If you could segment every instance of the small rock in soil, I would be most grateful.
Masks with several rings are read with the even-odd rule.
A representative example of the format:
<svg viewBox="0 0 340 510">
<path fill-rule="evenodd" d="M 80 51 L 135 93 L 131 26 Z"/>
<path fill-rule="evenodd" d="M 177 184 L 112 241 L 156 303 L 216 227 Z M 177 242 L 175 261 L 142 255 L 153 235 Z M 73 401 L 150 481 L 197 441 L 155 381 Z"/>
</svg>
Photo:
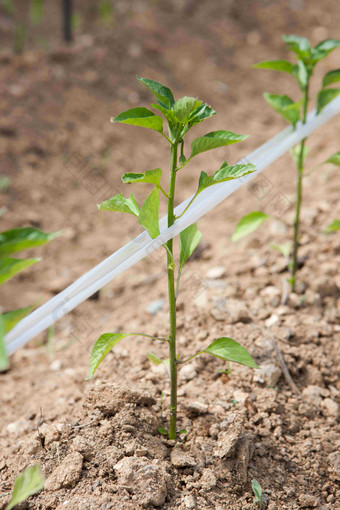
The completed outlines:
<svg viewBox="0 0 340 510">
<path fill-rule="evenodd" d="M 174 448 L 171 452 L 171 463 L 176 467 L 192 467 L 196 466 L 197 462 L 195 458 L 189 453 L 179 448 Z"/>
<path fill-rule="evenodd" d="M 219 279 L 226 275 L 226 270 L 224 266 L 217 266 L 209 269 L 206 273 L 206 277 L 209 279 Z"/>
<path fill-rule="evenodd" d="M 180 378 L 181 378 L 186 381 L 189 381 L 197 377 L 197 372 L 192 364 L 186 364 L 180 369 L 179 374 Z"/>
<path fill-rule="evenodd" d="M 299 502 L 301 506 L 301 508 L 313 508 L 317 507 L 319 503 L 319 499 L 318 498 L 311 495 L 305 494 L 301 494 L 299 497 Z"/>
<path fill-rule="evenodd" d="M 76 452 L 78 452 L 87 460 L 91 460 L 94 456 L 95 453 L 94 446 L 89 440 L 81 436 L 77 436 L 73 439 L 72 446 L 72 450 Z"/>
<path fill-rule="evenodd" d="M 328 457 L 330 464 L 336 475 L 339 480 L 340 480 L 340 451 L 336 451 L 336 452 L 331 453 Z"/>
<path fill-rule="evenodd" d="M 315 385 L 310 385 L 303 389 L 302 394 L 305 400 L 309 403 L 318 407 L 321 403 L 322 400 L 321 396 L 323 389 Z"/>
<path fill-rule="evenodd" d="M 217 320 L 222 320 L 227 321 L 231 324 L 242 322 L 247 323 L 251 321 L 251 319 L 245 302 L 240 300 L 232 299 L 228 299 L 223 301 L 223 307 L 220 303 L 220 306 L 215 308 L 211 311 L 212 316 Z"/>
<path fill-rule="evenodd" d="M 75 452 L 66 456 L 62 462 L 52 473 L 45 482 L 44 489 L 48 491 L 53 491 L 58 490 L 62 488 L 71 488 L 75 486 L 79 480 L 81 474 L 83 462 L 83 458 L 81 454 L 77 452 Z"/>
<path fill-rule="evenodd" d="M 153 301 L 147 306 L 146 311 L 151 315 L 155 315 L 161 310 L 164 308 L 165 303 L 164 299 L 160 299 Z"/>
<path fill-rule="evenodd" d="M 336 297 L 340 294 L 339 289 L 334 280 L 327 277 L 320 277 L 316 282 L 316 289 L 322 298 L 329 297 Z"/>
<path fill-rule="evenodd" d="M 228 420 L 221 422 L 220 426 L 224 428 L 219 434 L 215 452 L 214 453 L 214 457 L 225 458 L 231 456 L 234 452 L 237 443 L 241 437 L 243 432 L 245 419 L 244 413 L 240 414 L 233 413 L 228 416 Z"/>
<path fill-rule="evenodd" d="M 127 404 L 132 404 L 149 407 L 155 404 L 156 402 L 152 396 L 146 391 L 132 390 L 128 387 L 117 384 L 102 383 L 92 387 L 88 390 L 85 396 L 85 407 L 92 409 L 98 409 L 105 415 L 109 416 L 114 415 L 122 409 Z"/>
<path fill-rule="evenodd" d="M 208 405 L 198 401 L 192 401 L 194 402 L 189 402 L 186 407 L 189 412 L 190 413 L 196 415 L 202 414 L 206 414 L 208 411 Z"/>
<path fill-rule="evenodd" d="M 267 386 L 274 387 L 277 383 L 282 374 L 281 368 L 271 361 L 268 361 L 260 364 L 260 369 L 255 372 L 253 378 L 253 382 L 265 383 Z"/>
<path fill-rule="evenodd" d="M 337 418 L 337 417 L 339 413 L 339 407 L 337 403 L 333 400 L 329 398 L 325 398 L 321 403 L 321 406 L 322 412 L 326 417 L 330 417 Z"/>
<path fill-rule="evenodd" d="M 58 430 L 57 429 L 54 425 L 49 425 L 45 423 L 39 427 L 39 435 L 43 437 L 45 441 L 45 446 L 49 445 L 54 442 L 59 440 L 60 435 Z"/>
<path fill-rule="evenodd" d="M 6 429 L 9 434 L 13 434 L 17 436 L 21 435 L 30 430 L 31 426 L 31 425 L 28 421 L 24 419 L 20 419 L 20 420 L 8 424 L 6 428 Z"/>
<path fill-rule="evenodd" d="M 194 498 L 192 495 L 188 495 L 184 497 L 183 500 L 185 507 L 185 508 L 190 509 L 195 509 L 196 507 L 196 503 Z"/>
<path fill-rule="evenodd" d="M 151 461 L 145 458 L 123 457 L 114 467 L 118 480 L 119 485 L 130 487 L 132 492 L 138 495 L 139 502 L 144 506 L 153 505 L 158 507 L 164 504 L 167 493 L 167 483 L 168 475 L 164 469 L 157 460 Z"/>
</svg>

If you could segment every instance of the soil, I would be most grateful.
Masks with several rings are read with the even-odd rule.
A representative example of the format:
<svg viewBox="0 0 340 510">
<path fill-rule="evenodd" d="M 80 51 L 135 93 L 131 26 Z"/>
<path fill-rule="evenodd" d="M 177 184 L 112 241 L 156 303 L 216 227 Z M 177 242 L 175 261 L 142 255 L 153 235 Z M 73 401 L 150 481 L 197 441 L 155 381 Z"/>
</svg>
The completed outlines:
<svg viewBox="0 0 340 510">
<path fill-rule="evenodd" d="M 169 383 L 165 367 L 151 365 L 145 354 L 150 351 L 167 358 L 166 348 L 141 337 L 126 338 L 109 354 L 91 381 L 85 381 L 91 348 L 101 332 L 136 331 L 167 336 L 166 271 L 163 251 L 157 251 L 111 283 L 57 323 L 53 332 L 42 334 L 12 356 L 10 370 L 0 376 L 0 508 L 5 508 L 16 476 L 27 466 L 39 462 L 46 477 L 45 489 L 18 507 L 22 509 L 136 509 L 157 507 L 167 509 L 254 509 L 251 480 L 259 481 L 266 499 L 261 507 L 272 510 L 316 508 L 322 510 L 340 509 L 340 443 L 338 366 L 340 351 L 340 236 L 324 234 L 325 227 L 340 216 L 339 169 L 328 165 L 305 178 L 299 278 L 296 291 L 283 303 L 288 267 L 283 255 L 273 250 L 270 243 L 285 244 L 292 234 L 295 172 L 289 155 L 285 155 L 249 186 L 241 189 L 198 222 L 204 240 L 188 264 L 178 302 L 178 344 L 182 356 L 190 355 L 220 336 L 230 336 L 245 346 L 262 368 L 257 372 L 212 358 L 200 356 L 179 370 L 179 427 L 186 430 L 175 445 L 156 431 L 168 425 Z M 262 91 L 298 94 L 287 75 L 272 83 L 273 73 L 251 69 L 252 63 L 271 58 L 288 58 L 280 36 L 286 32 L 309 36 L 313 44 L 339 35 L 339 6 L 337 0 L 249 1 L 115 1 L 112 25 L 105 25 L 94 14 L 92 2 L 82 2 L 74 44 L 66 47 L 59 41 L 59 14 L 55 3 L 47 2 L 42 24 L 30 30 L 23 53 L 15 55 L 10 48 L 15 27 L 27 19 L 26 2 L 13 19 L 0 10 L 1 111 L 0 130 L 1 173 L 12 178 L 8 190 L 1 193 L 1 205 L 8 207 L 1 219 L 1 230 L 21 226 L 34 226 L 49 232 L 63 230 L 63 236 L 32 252 L 44 259 L 2 288 L 1 303 L 5 311 L 48 299 L 139 233 L 132 218 L 97 211 L 96 203 L 124 190 L 119 177 L 125 172 L 168 166 L 167 146 L 154 135 L 128 126 L 111 126 L 109 118 L 127 108 L 152 102 L 149 93 L 133 78 L 136 74 L 162 81 L 174 90 L 175 96 L 196 95 L 216 108 L 218 115 L 210 120 L 208 130 L 227 129 L 252 136 L 245 142 L 197 159 L 179 178 L 177 202 L 192 194 L 200 170 L 216 170 L 221 161 L 235 162 L 286 126 L 262 100 Z M 339 115 L 310 138 L 309 171 L 339 149 L 340 121 Z M 275 216 L 253 235 L 233 245 L 229 239 L 238 220 L 255 209 Z M 314 83 L 317 88 L 323 73 L 339 67 L 339 52 L 334 52 L 317 68 Z M 136 186 L 135 194 L 140 201 L 145 195 L 145 188 Z M 286 364 L 295 386 L 282 373 Z M 208 128 L 198 126 L 195 136 Z"/>
</svg>

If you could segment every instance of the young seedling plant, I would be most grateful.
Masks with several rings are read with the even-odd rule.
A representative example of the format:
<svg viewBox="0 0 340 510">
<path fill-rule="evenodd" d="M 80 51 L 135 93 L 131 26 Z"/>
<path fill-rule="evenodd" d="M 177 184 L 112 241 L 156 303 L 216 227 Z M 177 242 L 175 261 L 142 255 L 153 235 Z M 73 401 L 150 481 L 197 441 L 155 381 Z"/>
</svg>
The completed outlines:
<svg viewBox="0 0 340 510">
<path fill-rule="evenodd" d="M 298 62 L 294 63 L 284 60 L 273 60 L 260 62 L 253 67 L 257 68 L 273 70 L 290 74 L 296 81 L 299 87 L 301 95 L 298 101 L 294 101 L 287 95 L 282 95 L 265 93 L 264 97 L 273 109 L 283 116 L 295 129 L 298 122 L 306 123 L 308 109 L 311 101 L 310 92 L 311 79 L 316 65 L 325 58 L 335 49 L 340 46 L 340 40 L 328 39 L 321 42 L 313 48 L 308 39 L 294 35 L 288 35 L 283 38 L 289 49 L 296 54 Z M 300 213 L 302 201 L 304 169 L 308 150 L 305 137 L 291 152 L 297 171 L 296 205 L 294 227 L 290 285 L 295 291 L 296 277 L 298 266 L 298 256 L 300 225 Z M 321 86 L 316 98 L 316 110 L 318 115 L 327 104 L 340 94 L 340 88 L 335 88 L 334 84 L 340 82 L 340 69 L 336 69 L 327 73 L 323 78 Z M 330 157 L 326 162 L 340 164 L 338 153 Z"/>
<path fill-rule="evenodd" d="M 158 168 L 148 170 L 144 173 L 125 173 L 122 178 L 123 183 L 147 183 L 154 187 L 140 208 L 132 193 L 128 197 L 118 194 L 98 205 L 99 210 L 124 212 L 135 216 L 140 224 L 148 233 L 152 240 L 160 235 L 159 222 L 159 213 L 160 193 L 164 196 L 167 202 L 167 223 L 170 228 L 177 219 L 174 208 L 177 175 L 197 156 L 206 151 L 240 142 L 247 137 L 223 130 L 210 132 L 193 140 L 191 144 L 190 155 L 185 156 L 185 137 L 192 128 L 216 114 L 209 105 L 193 97 L 183 97 L 175 101 L 173 94 L 169 88 L 155 81 L 137 77 L 140 82 L 147 87 L 157 100 L 152 106 L 157 114 L 144 107 L 137 107 L 126 111 L 111 119 L 113 123 L 120 123 L 147 128 L 156 132 L 165 139 L 169 146 L 170 157 L 169 184 L 167 190 L 162 182 L 162 170 Z M 179 239 L 179 248 L 180 254 L 178 267 L 176 267 L 173 238 L 162 245 L 165 250 L 167 268 L 169 315 L 169 333 L 163 338 L 141 333 L 108 333 L 101 335 L 94 345 L 90 359 L 88 379 L 92 377 L 104 358 L 119 341 L 130 335 L 147 337 L 168 344 L 169 359 L 162 361 L 153 354 L 153 361 L 163 362 L 169 367 L 170 377 L 170 421 L 168 435 L 169 439 L 176 439 L 177 427 L 177 371 L 179 366 L 202 354 L 209 354 L 227 361 L 232 361 L 253 368 L 258 367 L 246 349 L 234 340 L 226 337 L 217 338 L 208 346 L 184 359 L 177 353 L 176 340 L 176 301 L 178 296 L 181 274 L 184 265 L 200 241 L 201 235 L 195 223 L 181 232 Z M 242 177 L 254 171 L 255 167 L 250 164 L 229 165 L 224 161 L 219 169 L 212 176 L 202 171 L 199 178 L 196 191 L 182 215 L 187 211 L 200 193 L 207 188 L 222 182 Z M 164 115 L 167 125 L 167 132 L 163 127 L 163 119 L 159 114 Z"/>
</svg>

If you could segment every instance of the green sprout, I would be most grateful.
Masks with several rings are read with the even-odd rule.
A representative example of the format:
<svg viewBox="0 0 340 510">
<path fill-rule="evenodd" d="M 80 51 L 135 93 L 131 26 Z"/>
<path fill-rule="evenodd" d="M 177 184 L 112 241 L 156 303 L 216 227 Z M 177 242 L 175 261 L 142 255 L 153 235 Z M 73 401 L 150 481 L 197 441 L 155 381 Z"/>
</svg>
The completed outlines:
<svg viewBox="0 0 340 510">
<path fill-rule="evenodd" d="M 176 176 L 199 154 L 217 148 L 240 142 L 248 137 L 223 130 L 210 132 L 193 140 L 189 151 L 185 156 L 185 136 L 193 127 L 217 114 L 209 105 L 193 97 L 183 97 L 175 101 L 172 91 L 167 87 L 155 81 L 136 77 L 154 96 L 157 102 L 151 106 L 158 112 L 156 113 L 144 107 L 138 107 L 127 110 L 112 119 L 112 123 L 120 123 L 147 128 L 161 135 L 170 146 L 170 157 L 169 184 L 167 190 L 162 182 L 162 170 L 157 168 L 141 173 L 125 173 L 121 179 L 125 184 L 145 183 L 152 186 L 152 190 L 140 208 L 132 192 L 128 197 L 118 194 L 98 205 L 99 210 L 124 212 L 135 216 L 138 222 L 147 232 L 152 239 L 160 237 L 159 218 L 160 195 L 164 196 L 167 202 L 167 226 L 171 227 L 190 207 L 199 194 L 207 188 L 219 183 L 239 178 L 255 171 L 253 164 L 243 164 L 229 165 L 225 161 L 211 176 L 202 170 L 199 178 L 197 188 L 191 200 L 182 214 L 176 217 L 174 208 L 176 183 Z M 194 223 L 181 232 L 179 239 L 180 260 L 177 268 L 174 255 L 174 242 L 172 238 L 162 245 L 165 250 L 167 266 L 169 312 L 169 329 L 166 337 L 156 337 L 142 333 L 108 333 L 101 335 L 95 344 L 91 353 L 88 380 L 92 377 L 104 358 L 119 341 L 129 336 L 142 336 L 168 344 L 169 352 L 169 359 L 164 361 L 152 354 L 147 357 L 157 364 L 163 363 L 167 366 L 170 374 L 170 422 L 168 434 L 169 439 L 176 439 L 177 432 L 177 371 L 179 366 L 202 354 L 209 354 L 227 361 L 232 361 L 254 368 L 258 367 L 246 349 L 233 339 L 224 337 L 215 339 L 209 346 L 183 360 L 177 352 L 176 339 L 176 301 L 178 297 L 182 268 L 201 240 L 202 235 Z M 163 127 L 163 118 L 159 114 L 164 115 L 167 125 L 166 133 Z"/>
</svg>

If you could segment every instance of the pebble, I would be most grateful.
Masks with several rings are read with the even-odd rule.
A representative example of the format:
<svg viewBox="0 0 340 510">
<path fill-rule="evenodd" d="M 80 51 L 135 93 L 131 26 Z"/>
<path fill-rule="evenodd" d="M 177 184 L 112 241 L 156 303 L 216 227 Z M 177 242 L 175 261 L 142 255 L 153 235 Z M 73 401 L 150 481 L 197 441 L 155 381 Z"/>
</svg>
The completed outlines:
<svg viewBox="0 0 340 510">
<path fill-rule="evenodd" d="M 193 379 L 197 376 L 197 372 L 192 364 L 186 364 L 180 369 L 179 374 L 180 378 L 181 378 L 186 381 L 189 381 Z"/>
<path fill-rule="evenodd" d="M 190 413 L 195 414 L 206 414 L 208 411 L 208 405 L 207 405 L 204 403 L 197 401 L 192 401 L 194 402 L 189 402 L 187 405 L 187 409 Z"/>
<path fill-rule="evenodd" d="M 219 279 L 225 276 L 226 274 L 226 268 L 223 266 L 217 266 L 209 269 L 206 273 L 206 277 L 209 279 Z"/>
<path fill-rule="evenodd" d="M 266 327 L 269 328 L 271 327 L 279 321 L 279 316 L 276 314 L 272 314 L 265 322 Z"/>
<path fill-rule="evenodd" d="M 163 299 L 158 299 L 153 301 L 147 306 L 146 311 L 151 315 L 156 315 L 159 311 L 163 309 L 165 305 L 165 300 Z"/>
<path fill-rule="evenodd" d="M 39 435 L 44 437 L 46 446 L 51 444 L 59 440 L 60 434 L 56 427 L 53 425 L 49 425 L 45 423 L 39 427 Z"/>
<path fill-rule="evenodd" d="M 329 459 L 331 465 L 339 479 L 340 481 L 340 451 L 336 451 L 332 453 L 328 456 L 328 460 Z"/>
<path fill-rule="evenodd" d="M 317 497 L 307 494 L 301 494 L 299 497 L 299 502 L 301 506 L 301 508 L 313 508 L 317 507 L 319 503 L 319 499 Z"/>
<path fill-rule="evenodd" d="M 6 429 L 9 434 L 13 434 L 17 436 L 21 435 L 30 430 L 30 424 L 27 420 L 23 419 L 19 419 L 18 421 L 10 423 L 7 425 Z"/>
<path fill-rule="evenodd" d="M 59 371 L 61 369 L 62 365 L 62 361 L 57 359 L 53 361 L 50 365 L 50 370 L 55 371 Z"/>
<path fill-rule="evenodd" d="M 171 463 L 176 467 L 192 467 L 196 466 L 197 462 L 195 458 L 189 453 L 179 448 L 174 448 L 171 452 L 170 459 L 171 457 Z"/>
<path fill-rule="evenodd" d="M 44 489 L 48 491 L 53 491 L 58 490 L 62 488 L 71 488 L 75 486 L 79 480 L 82 471 L 83 459 L 82 455 L 78 452 L 73 452 L 65 457 L 61 464 L 55 469 L 45 482 Z"/>
<path fill-rule="evenodd" d="M 183 502 L 184 502 L 185 508 L 190 509 L 195 509 L 196 507 L 196 505 L 194 497 L 192 495 L 188 495 L 184 497 Z"/>
<path fill-rule="evenodd" d="M 328 278 L 330 277 L 320 277 L 316 282 L 316 289 L 319 294 L 322 298 L 329 297 L 336 297 L 338 296 L 340 292 L 338 287 L 334 281 L 335 280 Z"/>
<path fill-rule="evenodd" d="M 323 412 L 324 416 L 337 418 L 337 417 L 339 413 L 339 405 L 333 400 L 329 398 L 325 398 L 321 403 L 322 414 Z"/>
<path fill-rule="evenodd" d="M 254 372 L 253 379 L 254 382 L 265 383 L 267 386 L 274 387 L 277 383 L 282 374 L 281 368 L 271 361 L 268 361 L 261 364 L 260 369 Z"/>
<path fill-rule="evenodd" d="M 315 385 L 310 385 L 303 389 L 302 394 L 305 400 L 309 403 L 314 405 L 318 407 L 321 403 L 322 399 L 321 396 L 323 389 Z"/>
</svg>

